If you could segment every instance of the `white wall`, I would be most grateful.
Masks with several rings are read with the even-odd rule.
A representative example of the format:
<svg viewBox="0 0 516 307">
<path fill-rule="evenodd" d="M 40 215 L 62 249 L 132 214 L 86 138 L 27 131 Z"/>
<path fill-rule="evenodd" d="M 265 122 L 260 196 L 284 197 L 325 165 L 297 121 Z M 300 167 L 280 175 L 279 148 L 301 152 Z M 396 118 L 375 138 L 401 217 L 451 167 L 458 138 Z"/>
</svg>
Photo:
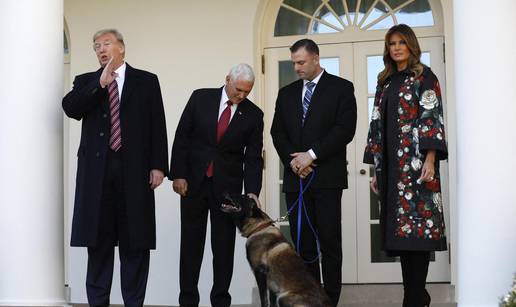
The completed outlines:
<svg viewBox="0 0 516 307">
<path fill-rule="evenodd" d="M 171 147 L 178 120 L 192 90 L 202 87 L 220 87 L 230 67 L 239 62 L 253 64 L 256 58 L 254 44 L 255 16 L 259 6 L 259 0 L 236 1 L 232 0 L 201 0 L 179 1 L 155 0 L 137 1 L 65 0 L 65 19 L 70 33 L 71 65 L 71 76 L 95 70 L 99 67 L 92 49 L 92 35 L 98 29 L 112 27 L 119 29 L 124 35 L 126 46 L 126 60 L 130 65 L 156 73 L 159 77 L 165 106 L 169 143 Z M 151 264 L 146 303 L 154 305 L 178 305 L 179 287 L 178 283 L 180 230 L 179 211 L 179 197 L 171 190 L 171 182 L 166 181 L 156 191 L 157 249 L 151 253 Z M 231 291 L 234 304 L 250 304 L 251 292 L 255 283 L 245 259 L 244 240 L 238 237 L 235 257 L 235 268 Z M 71 302 L 86 303 L 85 285 L 86 248 L 70 248 L 68 252 L 67 281 L 71 289 Z M 75 184 L 76 152 L 80 136 L 80 122 L 70 121 L 65 159 L 65 163 L 69 163 L 69 170 L 65 177 L 66 200 L 64 204 L 68 207 L 68 228 L 71 220 Z M 209 305 L 209 294 L 212 278 L 210 241 L 208 233 L 204 261 L 199 286 L 202 305 Z M 119 273 L 114 277 L 111 303 L 122 303 L 119 284 Z M 68 244 L 70 232 L 69 228 L 64 232 Z"/>
</svg>

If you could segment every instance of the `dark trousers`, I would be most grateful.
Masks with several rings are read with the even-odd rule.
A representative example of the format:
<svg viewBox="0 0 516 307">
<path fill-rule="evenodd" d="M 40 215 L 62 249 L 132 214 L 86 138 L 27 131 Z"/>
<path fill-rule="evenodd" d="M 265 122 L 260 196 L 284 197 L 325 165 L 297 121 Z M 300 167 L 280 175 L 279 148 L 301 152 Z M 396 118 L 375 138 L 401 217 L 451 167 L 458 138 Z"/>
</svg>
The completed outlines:
<svg viewBox="0 0 516 307">
<path fill-rule="evenodd" d="M 128 228 L 123 189 L 122 165 L 121 152 L 115 153 L 109 150 L 103 186 L 98 238 L 96 246 L 88 248 L 88 262 L 86 286 L 89 305 L 102 306 L 108 306 L 113 275 L 114 257 L 114 247 L 118 243 L 119 247 L 121 282 L 122 294 L 125 306 L 143 306 L 149 269 L 149 249 L 131 249 L 128 238 Z"/>
<path fill-rule="evenodd" d="M 212 307 L 229 307 L 231 303 L 231 298 L 229 291 L 233 270 L 235 239 L 235 227 L 230 215 L 223 213 L 220 209 L 221 202 L 216 199 L 213 189 L 213 180 L 206 177 L 199 191 L 192 195 L 191 194 L 181 198 L 181 239 L 180 262 L 180 289 L 179 302 L 181 306 L 198 306 L 199 300 L 198 281 L 203 257 L 206 233 L 208 212 L 210 213 L 211 231 L 211 242 L 213 257 L 213 284 L 210 296 Z"/>
<path fill-rule="evenodd" d="M 422 251 L 405 251 L 400 253 L 404 290 L 404 294 L 403 307 L 420 307 L 429 306 L 430 302 L 430 296 L 426 289 L 426 281 L 430 259 L 430 252 Z"/>
<path fill-rule="evenodd" d="M 304 194 L 304 201 L 309 219 L 317 234 L 320 242 L 321 259 L 311 261 L 317 257 L 317 252 L 316 239 L 308 223 L 304 211 L 302 215 L 300 245 L 300 253 L 309 271 L 317 281 L 321 281 L 319 260 L 321 261 L 322 267 L 322 275 L 324 287 L 334 306 L 337 306 L 340 295 L 342 279 L 342 249 L 341 226 L 341 205 L 342 189 L 324 189 L 316 190 L 308 189 Z M 295 246 L 298 236 L 297 231 L 298 211 L 296 206 L 291 212 L 289 219 L 291 236 Z M 298 199 L 299 193 L 286 193 L 287 206 L 290 207 Z"/>
</svg>

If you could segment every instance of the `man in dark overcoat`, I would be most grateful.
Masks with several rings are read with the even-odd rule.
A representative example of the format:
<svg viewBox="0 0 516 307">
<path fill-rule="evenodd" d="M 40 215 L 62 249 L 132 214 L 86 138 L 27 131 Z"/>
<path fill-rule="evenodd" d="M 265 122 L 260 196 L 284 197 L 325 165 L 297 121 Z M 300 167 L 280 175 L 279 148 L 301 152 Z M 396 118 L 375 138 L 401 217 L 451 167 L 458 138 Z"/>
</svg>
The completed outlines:
<svg viewBox="0 0 516 307">
<path fill-rule="evenodd" d="M 93 37 L 93 47 L 101 66 L 100 70 L 76 76 L 72 90 L 63 98 L 62 105 L 67 116 L 82 121 L 81 138 L 77 155 L 78 161 L 74 210 L 71 239 L 71 246 L 88 247 L 88 263 L 86 286 L 89 305 L 104 306 L 109 305 L 114 259 L 114 246 L 119 245 L 121 269 L 121 286 L 125 306 L 143 306 L 149 269 L 149 250 L 156 247 L 154 189 L 159 186 L 168 170 L 168 154 L 165 118 L 160 87 L 157 76 L 151 73 L 133 68 L 124 61 L 125 47 L 122 35 L 116 29 L 100 30 Z"/>
</svg>

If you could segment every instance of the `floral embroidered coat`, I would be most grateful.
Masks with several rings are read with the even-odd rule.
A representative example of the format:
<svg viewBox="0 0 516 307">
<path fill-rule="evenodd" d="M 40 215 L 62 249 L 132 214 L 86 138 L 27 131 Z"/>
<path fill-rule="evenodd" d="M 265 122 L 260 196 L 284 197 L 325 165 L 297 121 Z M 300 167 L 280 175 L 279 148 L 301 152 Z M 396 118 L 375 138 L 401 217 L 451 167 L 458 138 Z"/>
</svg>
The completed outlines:
<svg viewBox="0 0 516 307">
<path fill-rule="evenodd" d="M 422 74 L 416 78 L 408 70 L 395 85 L 400 88 L 390 88 L 390 97 L 396 97 L 395 101 L 388 100 L 396 111 L 388 116 L 395 116 L 394 125 L 386 132 L 385 109 L 387 92 L 392 80 L 390 77 L 384 85 L 377 88 L 364 158 L 365 163 L 374 164 L 380 195 L 381 223 L 383 248 L 388 251 L 414 250 L 429 251 L 446 250 L 446 242 L 439 169 L 439 160 L 447 159 L 447 153 L 444 130 L 443 108 L 439 83 L 437 78 L 429 68 L 425 66 Z M 418 182 L 427 150 L 436 150 L 436 159 L 434 180 L 429 182 Z M 390 144 L 395 144 L 386 161 L 386 133 L 390 139 Z"/>
</svg>

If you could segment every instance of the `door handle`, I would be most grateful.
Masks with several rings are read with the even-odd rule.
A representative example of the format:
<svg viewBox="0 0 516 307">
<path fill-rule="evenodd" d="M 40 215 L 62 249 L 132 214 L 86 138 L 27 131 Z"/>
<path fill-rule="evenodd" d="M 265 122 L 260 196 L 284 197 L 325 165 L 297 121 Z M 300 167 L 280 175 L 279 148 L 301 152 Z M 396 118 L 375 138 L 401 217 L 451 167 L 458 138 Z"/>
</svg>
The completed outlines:
<svg viewBox="0 0 516 307">
<path fill-rule="evenodd" d="M 360 172 L 361 175 L 365 175 L 366 174 L 366 170 L 365 169 L 361 169 Z"/>
</svg>

